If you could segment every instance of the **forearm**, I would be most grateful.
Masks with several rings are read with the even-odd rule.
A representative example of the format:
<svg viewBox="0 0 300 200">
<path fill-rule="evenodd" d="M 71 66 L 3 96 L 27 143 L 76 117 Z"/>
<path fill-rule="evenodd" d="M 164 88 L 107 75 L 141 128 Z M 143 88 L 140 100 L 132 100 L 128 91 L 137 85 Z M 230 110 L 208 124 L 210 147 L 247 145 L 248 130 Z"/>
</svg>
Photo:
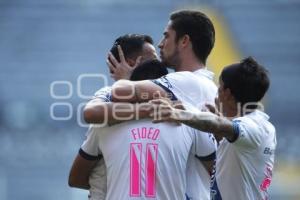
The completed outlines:
<svg viewBox="0 0 300 200">
<path fill-rule="evenodd" d="M 71 168 L 69 176 L 68 183 L 70 187 L 74 187 L 84 189 L 88 189 L 90 188 L 89 181 L 89 176 L 91 172 L 97 161 L 90 161 L 86 160 L 83 158 L 78 154 L 75 159 Z"/>
<path fill-rule="evenodd" d="M 115 82 L 112 87 L 112 101 L 115 102 L 130 102 L 134 103 L 139 101 L 138 100 L 136 96 L 135 86 L 134 83 L 126 80 L 120 80 L 116 82 Z"/>
<path fill-rule="evenodd" d="M 90 189 L 89 180 L 89 179 L 85 177 L 81 177 L 83 178 L 75 180 L 71 183 L 69 181 L 69 186 L 72 187 L 82 189 L 88 190 Z"/>
<path fill-rule="evenodd" d="M 84 110 L 84 118 L 87 123 L 104 124 L 109 124 L 109 125 L 125 121 L 142 119 L 148 117 L 149 113 L 149 108 L 151 105 L 147 103 L 139 104 L 123 103 L 119 103 L 105 102 L 107 103 L 100 102 L 102 103 L 91 104 L 87 105 Z"/>
<path fill-rule="evenodd" d="M 227 119 L 208 112 L 203 112 L 195 113 L 184 110 L 176 110 L 175 116 L 175 120 L 179 122 L 183 123 L 193 128 L 200 130 L 200 131 L 212 133 L 217 136 L 225 137 L 230 139 L 234 136 L 234 132 L 231 121 Z"/>
<path fill-rule="evenodd" d="M 113 86 L 112 87 L 112 101 L 115 102 L 129 102 L 133 103 L 140 102 L 147 102 L 150 100 L 160 97 L 169 97 L 170 95 L 159 86 L 155 84 L 148 80 L 144 81 L 137 81 L 133 82 L 124 80 L 120 80 L 120 81 L 115 82 Z"/>
</svg>

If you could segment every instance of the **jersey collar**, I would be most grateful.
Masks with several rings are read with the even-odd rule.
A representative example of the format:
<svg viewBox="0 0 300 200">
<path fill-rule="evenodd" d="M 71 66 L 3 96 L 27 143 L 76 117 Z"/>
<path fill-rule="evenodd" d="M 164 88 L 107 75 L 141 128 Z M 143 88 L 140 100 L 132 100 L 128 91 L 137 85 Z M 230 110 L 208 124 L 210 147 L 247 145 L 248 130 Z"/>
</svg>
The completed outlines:
<svg viewBox="0 0 300 200">
<path fill-rule="evenodd" d="M 203 68 L 202 68 L 195 71 L 193 73 L 197 74 L 202 75 L 212 80 L 213 80 L 214 76 L 214 73 L 208 70 L 207 71 L 207 67 Z"/>
</svg>

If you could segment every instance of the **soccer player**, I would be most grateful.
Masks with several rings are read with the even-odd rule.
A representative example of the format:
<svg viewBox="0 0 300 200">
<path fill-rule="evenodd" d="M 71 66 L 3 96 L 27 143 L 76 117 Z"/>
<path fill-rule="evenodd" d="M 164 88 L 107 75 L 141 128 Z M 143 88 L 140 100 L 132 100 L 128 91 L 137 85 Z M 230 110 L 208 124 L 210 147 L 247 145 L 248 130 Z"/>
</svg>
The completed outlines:
<svg viewBox="0 0 300 200">
<path fill-rule="evenodd" d="M 83 189 L 89 189 L 90 191 L 89 200 L 104 200 L 106 195 L 106 168 L 102 154 L 96 155 L 95 156 L 86 154 L 81 148 L 79 152 L 76 159 L 73 164 L 69 179 L 69 185 L 73 187 L 77 187 Z M 157 60 L 147 60 L 139 65 L 133 70 L 131 75 L 130 80 L 144 80 L 157 78 L 166 75 L 168 72 L 166 67 L 164 67 L 162 63 Z M 108 88 L 104 88 L 95 93 L 95 98 L 101 99 L 104 101 L 109 101 L 108 97 L 110 94 Z M 94 131 L 92 126 L 90 127 L 86 137 L 92 137 L 88 135 Z"/>
<path fill-rule="evenodd" d="M 218 115 L 207 112 L 200 112 L 196 113 L 188 110 L 180 110 L 173 108 L 166 100 L 154 100 L 153 103 L 162 105 L 161 109 L 159 113 L 161 118 L 159 121 L 171 121 L 180 122 L 203 131 L 211 132 L 218 137 L 224 138 L 220 142 L 217 152 L 216 171 L 212 194 L 212 199 L 219 200 L 251 200 L 258 199 L 265 200 L 270 199 L 267 192 L 271 182 L 274 162 L 274 153 L 276 146 L 276 135 L 274 126 L 269 121 L 269 116 L 258 109 L 260 99 L 262 99 L 269 87 L 269 80 L 266 69 L 257 63 L 253 58 L 250 57 L 243 60 L 239 63 L 233 64 L 224 68 L 219 79 L 220 83 L 218 94 L 218 104 L 222 115 Z"/>
<path fill-rule="evenodd" d="M 177 124 L 163 123 L 155 125 L 148 119 L 133 121 L 118 124 L 113 126 L 101 128 L 94 127 L 91 131 L 87 139 L 81 147 L 81 153 L 88 157 L 92 156 L 95 157 L 100 154 L 103 155 L 107 169 L 107 193 L 106 198 L 115 200 L 130 199 L 152 199 L 163 200 L 168 199 L 177 200 L 181 200 L 185 198 L 186 188 L 186 164 L 190 154 L 202 157 L 216 150 L 211 148 L 210 141 L 205 141 L 199 134 L 195 133 L 195 130 L 183 125 L 179 126 Z"/>
<path fill-rule="evenodd" d="M 129 65 L 121 68 L 117 68 L 113 66 L 109 65 L 111 76 L 114 80 L 125 79 L 129 79 L 132 72 L 135 67 L 140 63 L 142 63 L 148 60 L 152 60 L 158 58 L 156 51 L 153 45 L 153 40 L 150 36 L 146 35 L 132 34 L 127 34 L 116 39 L 114 44 L 109 53 L 109 55 L 113 57 L 120 62 L 120 58 L 118 52 L 119 51 L 118 46 L 122 48 L 124 52 L 124 56 L 128 64 Z M 106 61 L 109 63 L 109 60 Z"/>
<path fill-rule="evenodd" d="M 117 82 L 113 85 L 112 96 L 112 100 L 116 102 L 140 102 L 147 101 L 153 98 L 157 92 L 164 96 L 170 96 L 171 98 L 180 100 L 191 109 L 199 108 L 205 103 L 209 102 L 213 103 L 217 90 L 215 85 L 212 80 L 213 73 L 209 71 L 205 68 L 206 59 L 214 45 L 215 33 L 213 25 L 209 18 L 199 11 L 193 11 L 185 10 L 176 12 L 171 14 L 168 24 L 164 32 L 164 36 L 159 45 L 161 58 L 163 62 L 176 71 L 175 73 L 171 73 L 164 77 L 153 81 L 141 81 L 133 82 L 121 80 Z M 209 198 L 209 174 L 205 170 L 204 165 L 210 172 L 212 167 L 215 156 L 214 151 L 201 157 L 190 156 L 187 168 L 187 196 L 193 199 L 205 200 Z M 104 116 L 103 112 L 111 113 L 114 105 L 110 102 L 107 106 L 92 104 L 88 104 L 84 111 L 85 119 L 90 122 L 96 123 L 100 123 L 106 120 L 113 120 L 112 116 Z M 110 56 L 111 65 L 117 68 L 127 65 L 123 58 L 120 63 Z M 202 139 L 205 141 L 212 140 L 207 132 L 205 136 L 210 139 Z M 134 117 L 131 112 L 127 115 Z"/>
<path fill-rule="evenodd" d="M 115 56 L 118 58 L 118 46 L 121 45 L 126 51 L 126 61 L 131 64 L 127 69 L 123 69 L 122 73 L 122 77 L 131 76 L 131 80 L 141 80 L 157 78 L 167 74 L 168 72 L 166 68 L 158 61 L 153 59 L 157 58 L 152 38 L 146 35 L 132 34 L 127 34 L 116 39 L 113 46 L 110 51 Z M 70 172 L 69 181 L 69 186 L 90 190 L 90 200 L 100 200 L 105 199 L 106 191 L 106 168 L 103 159 L 101 155 L 95 157 L 86 155 L 79 152 L 74 162 Z M 102 101 L 109 101 L 110 91 L 110 87 L 105 87 L 96 92 L 95 99 Z M 113 70 L 112 75 L 115 78 L 121 78 L 118 70 L 111 69 Z M 152 67 L 152 73 L 148 74 L 149 66 L 150 64 Z M 136 68 L 137 63 L 137 60 L 142 63 Z"/>
<path fill-rule="evenodd" d="M 180 126 L 169 124 L 163 124 L 159 126 L 155 126 L 148 120 L 142 120 L 138 121 L 134 121 L 103 128 L 92 127 L 89 131 L 88 137 L 82 146 L 80 152 L 81 157 L 88 159 L 96 158 L 100 155 L 104 156 L 105 163 L 107 167 L 107 199 L 133 199 L 137 198 L 142 199 L 148 198 L 165 199 L 183 199 L 186 191 L 185 184 L 185 173 L 187 160 L 190 153 L 195 154 L 200 157 L 215 151 L 210 144 L 212 140 L 206 141 L 201 138 L 191 129 L 184 126 Z M 131 78 L 137 77 L 139 72 L 143 74 L 151 65 L 151 77 L 155 71 L 161 72 L 165 70 L 156 70 L 154 67 L 155 62 L 145 62 L 143 66 L 138 66 L 132 73 Z M 199 147 L 192 146 L 199 143 Z M 130 150 L 130 154 L 124 153 Z"/>
</svg>

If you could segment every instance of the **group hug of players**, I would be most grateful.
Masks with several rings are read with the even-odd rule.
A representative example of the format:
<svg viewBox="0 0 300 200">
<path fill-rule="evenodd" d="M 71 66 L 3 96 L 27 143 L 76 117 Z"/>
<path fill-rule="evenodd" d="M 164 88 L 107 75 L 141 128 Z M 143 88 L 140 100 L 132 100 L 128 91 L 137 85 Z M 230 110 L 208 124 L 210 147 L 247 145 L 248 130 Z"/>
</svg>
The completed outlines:
<svg viewBox="0 0 300 200">
<path fill-rule="evenodd" d="M 276 144 L 276 135 L 274 126 L 269 122 L 269 117 L 263 110 L 263 106 L 260 102 L 269 88 L 270 83 L 267 70 L 250 56 L 238 62 L 224 67 L 219 78 L 219 89 L 213 81 L 213 73 L 206 68 L 206 60 L 214 46 L 215 34 L 213 23 L 204 13 L 192 9 L 173 12 L 163 33 L 163 37 L 158 46 L 160 50 L 160 59 L 158 59 L 151 37 L 147 35 L 129 34 L 119 37 L 115 42 L 106 60 L 112 77 L 116 82 L 111 86 L 104 87 L 97 91 L 93 99 L 88 102 L 83 111 L 84 120 L 90 124 L 86 139 L 83 143 L 75 159 L 70 172 L 69 181 L 70 186 L 89 190 L 89 200 L 137 200 L 142 199 L 173 200 L 265 200 L 269 199 L 268 192 L 272 177 Z M 169 74 L 167 67 L 175 70 Z"/>
</svg>

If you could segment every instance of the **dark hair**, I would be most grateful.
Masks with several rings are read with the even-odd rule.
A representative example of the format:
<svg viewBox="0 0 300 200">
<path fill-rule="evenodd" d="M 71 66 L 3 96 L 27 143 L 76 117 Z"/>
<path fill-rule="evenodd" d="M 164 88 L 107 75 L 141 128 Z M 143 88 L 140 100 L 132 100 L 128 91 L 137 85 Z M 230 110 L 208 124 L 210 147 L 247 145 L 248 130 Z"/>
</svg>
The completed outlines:
<svg viewBox="0 0 300 200">
<path fill-rule="evenodd" d="M 247 103 L 256 102 L 260 101 L 262 99 L 269 87 L 270 81 L 269 82 L 268 71 L 264 67 L 257 63 L 252 57 L 244 58 L 240 63 L 233 64 L 224 68 L 220 76 L 224 84 L 224 89 L 229 88 L 232 94 L 237 102 L 241 103 L 242 106 Z M 252 108 L 256 108 L 256 106 L 252 106 Z"/>
<path fill-rule="evenodd" d="M 124 55 L 125 59 L 129 58 L 136 59 L 139 53 L 140 54 L 142 52 L 144 43 L 148 43 L 153 44 L 153 40 L 150 36 L 146 35 L 136 34 L 128 34 L 121 36 L 116 39 L 110 51 L 119 62 L 120 60 L 117 46 L 120 45 L 124 53 Z"/>
<path fill-rule="evenodd" d="M 131 75 L 130 80 L 135 81 L 142 80 L 146 80 L 159 78 L 169 73 L 168 72 L 167 68 L 159 61 L 157 60 L 148 60 L 137 66 L 133 71 Z"/>
<path fill-rule="evenodd" d="M 192 43 L 192 47 L 195 54 L 198 58 L 201 61 L 205 64 L 208 56 L 214 46 L 215 38 L 215 30 L 212 22 L 204 13 L 197 11 L 185 10 L 181 10 L 183 11 L 178 11 L 171 14 L 170 19 L 172 22 L 171 26 L 175 30 L 176 34 L 176 42 L 185 35 L 189 36 Z"/>
</svg>

